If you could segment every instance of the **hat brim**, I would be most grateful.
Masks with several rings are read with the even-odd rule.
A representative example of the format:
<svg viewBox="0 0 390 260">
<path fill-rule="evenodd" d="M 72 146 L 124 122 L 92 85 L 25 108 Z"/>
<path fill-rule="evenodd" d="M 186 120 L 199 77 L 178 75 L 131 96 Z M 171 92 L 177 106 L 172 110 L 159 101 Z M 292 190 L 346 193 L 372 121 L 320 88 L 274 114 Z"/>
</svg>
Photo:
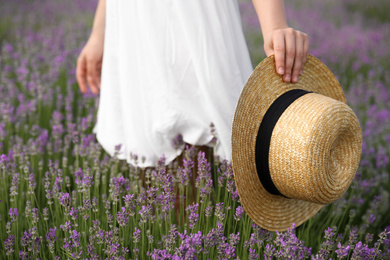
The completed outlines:
<svg viewBox="0 0 390 260">
<path fill-rule="evenodd" d="M 278 230 L 282 231 L 291 227 L 294 222 L 298 226 L 316 214 L 324 205 L 284 197 L 268 193 L 262 185 L 257 174 L 255 158 L 255 149 L 257 133 L 265 113 L 273 102 L 282 94 L 293 89 L 301 89 L 324 95 L 345 103 L 346 99 L 339 83 L 333 74 L 323 63 L 313 56 L 309 55 L 306 62 L 303 73 L 299 78 L 299 83 L 287 83 L 283 81 L 282 77 L 276 73 L 274 55 L 264 59 L 255 69 L 246 83 L 240 95 L 235 112 L 232 127 L 232 160 L 234 176 L 241 203 L 249 217 L 258 225 L 263 228 L 272 231 Z"/>
</svg>

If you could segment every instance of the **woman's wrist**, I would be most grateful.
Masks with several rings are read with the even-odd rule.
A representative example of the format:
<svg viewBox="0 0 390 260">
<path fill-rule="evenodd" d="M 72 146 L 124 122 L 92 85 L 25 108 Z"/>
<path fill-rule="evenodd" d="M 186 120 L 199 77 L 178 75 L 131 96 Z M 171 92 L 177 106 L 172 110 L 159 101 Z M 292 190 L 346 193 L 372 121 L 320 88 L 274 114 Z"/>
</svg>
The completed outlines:
<svg viewBox="0 0 390 260">
<path fill-rule="evenodd" d="M 105 29 L 106 28 L 93 28 L 91 32 L 90 39 L 93 40 L 100 41 L 104 41 Z"/>
</svg>

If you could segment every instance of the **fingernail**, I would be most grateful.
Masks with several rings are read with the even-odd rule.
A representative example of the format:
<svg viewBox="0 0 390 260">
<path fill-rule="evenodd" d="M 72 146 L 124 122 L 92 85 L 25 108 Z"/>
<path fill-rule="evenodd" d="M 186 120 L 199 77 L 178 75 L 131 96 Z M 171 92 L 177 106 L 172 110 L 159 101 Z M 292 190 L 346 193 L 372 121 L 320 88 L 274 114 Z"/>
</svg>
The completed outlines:
<svg viewBox="0 0 390 260">
<path fill-rule="evenodd" d="M 286 74 L 285 76 L 285 80 L 286 82 L 290 82 L 291 78 L 290 74 Z"/>
<path fill-rule="evenodd" d="M 278 70 L 278 74 L 283 75 L 284 73 L 284 68 L 283 67 L 279 67 Z"/>
<path fill-rule="evenodd" d="M 293 78 L 293 82 L 296 82 L 294 83 L 298 82 L 298 76 L 294 76 Z"/>
</svg>

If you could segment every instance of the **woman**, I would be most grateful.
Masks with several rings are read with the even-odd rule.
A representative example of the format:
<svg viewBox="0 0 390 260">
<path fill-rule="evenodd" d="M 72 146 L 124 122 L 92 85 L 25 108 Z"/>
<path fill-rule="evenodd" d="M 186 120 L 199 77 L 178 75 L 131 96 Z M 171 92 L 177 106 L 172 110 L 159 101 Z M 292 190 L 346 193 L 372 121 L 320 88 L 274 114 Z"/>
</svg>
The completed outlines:
<svg viewBox="0 0 390 260">
<path fill-rule="evenodd" d="M 236 103 L 242 88 L 252 70 L 250 60 L 242 30 L 238 6 L 235 1 L 220 0 L 204 1 L 199 0 L 185 1 L 165 0 L 145 1 L 99 0 L 91 34 L 77 61 L 77 79 L 81 92 L 86 93 L 87 85 L 95 95 L 101 92 L 97 123 L 94 130 L 100 143 L 109 154 L 114 155 L 116 145 L 121 144 L 119 159 L 125 159 L 131 164 L 130 154 L 136 154 L 146 158 L 141 167 L 155 166 L 156 160 L 164 154 L 168 163 L 175 159 L 183 150 L 171 146 L 171 140 L 180 134 L 186 143 L 199 146 L 208 145 L 214 137 L 209 128 L 210 123 L 214 124 L 218 141 L 214 152 L 222 158 L 230 159 L 230 140 L 231 124 Z M 307 55 L 309 42 L 306 34 L 288 27 L 286 20 L 283 0 L 252 0 L 258 15 L 264 40 L 264 49 L 268 56 L 274 54 L 277 73 L 283 76 L 283 81 L 296 83 L 303 70 Z"/>
</svg>

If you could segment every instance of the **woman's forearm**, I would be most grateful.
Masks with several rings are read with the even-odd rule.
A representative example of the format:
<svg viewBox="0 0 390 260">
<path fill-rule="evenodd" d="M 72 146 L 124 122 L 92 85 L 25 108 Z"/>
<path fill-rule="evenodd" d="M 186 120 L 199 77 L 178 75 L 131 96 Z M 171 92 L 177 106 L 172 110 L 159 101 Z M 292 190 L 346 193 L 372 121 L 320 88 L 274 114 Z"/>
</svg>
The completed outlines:
<svg viewBox="0 0 390 260">
<path fill-rule="evenodd" d="M 271 55 L 275 55 L 275 68 L 277 73 L 283 76 L 283 81 L 295 83 L 298 82 L 298 77 L 302 75 L 308 52 L 309 44 L 308 36 L 304 33 L 288 27 L 286 19 L 284 1 L 282 0 L 252 0 L 260 22 L 264 41 L 264 49 L 267 56 Z"/>
<path fill-rule="evenodd" d="M 97 37 L 101 39 L 104 39 L 105 27 L 106 7 L 106 0 L 99 0 L 99 1 L 95 14 L 91 36 Z"/>
<path fill-rule="evenodd" d="M 262 33 L 264 38 L 272 31 L 276 29 L 282 29 L 288 27 L 286 19 L 285 11 L 284 2 L 283 0 L 253 0 L 253 4 L 257 13 L 261 26 Z"/>
</svg>

